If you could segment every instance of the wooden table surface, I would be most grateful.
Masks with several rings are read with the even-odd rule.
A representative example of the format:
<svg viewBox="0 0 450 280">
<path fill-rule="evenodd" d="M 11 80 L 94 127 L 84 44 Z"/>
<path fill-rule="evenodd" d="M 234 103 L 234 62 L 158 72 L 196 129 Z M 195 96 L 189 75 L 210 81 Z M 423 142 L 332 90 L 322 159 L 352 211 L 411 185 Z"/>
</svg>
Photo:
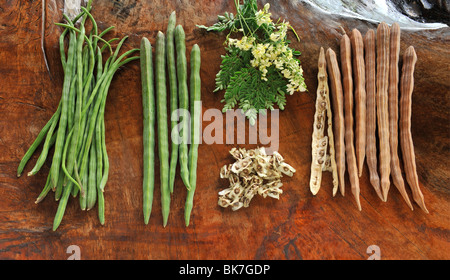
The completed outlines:
<svg viewBox="0 0 450 280">
<path fill-rule="evenodd" d="M 426 214 L 415 204 L 415 211 L 410 210 L 394 186 L 390 190 L 387 202 L 382 202 L 369 184 L 367 164 L 360 179 L 362 211 L 358 211 L 347 182 L 347 196 L 332 196 L 331 175 L 326 172 L 320 192 L 314 197 L 309 190 L 312 122 L 314 111 L 318 53 L 321 46 L 337 50 L 341 25 L 347 32 L 356 27 L 363 33 L 377 25 L 352 19 L 321 15 L 296 1 L 270 1 L 273 18 L 283 17 L 293 25 L 301 38 L 300 42 L 293 40 L 293 46 L 302 52 L 301 60 L 310 94 L 297 93 L 288 97 L 286 109 L 280 112 L 279 125 L 280 142 L 279 151 L 297 171 L 292 178 L 284 178 L 283 192 L 279 200 L 256 197 L 249 207 L 235 212 L 217 206 L 218 192 L 227 187 L 227 181 L 218 177 L 222 165 L 233 162 L 228 150 L 234 147 L 253 147 L 257 145 L 202 144 L 199 148 L 198 181 L 190 227 L 184 225 L 184 204 L 186 193 L 180 178 L 176 181 L 168 224 L 164 229 L 162 222 L 158 183 L 155 190 L 155 200 L 149 224 L 144 226 L 142 210 L 142 113 L 139 62 L 130 63 L 118 72 L 111 86 L 106 107 L 106 139 L 111 168 L 105 192 L 106 208 L 106 224 L 102 227 L 97 220 L 97 208 L 81 212 L 77 199 L 70 199 L 62 224 L 57 231 L 52 231 L 52 222 L 58 205 L 52 193 L 38 205 L 34 203 L 45 182 L 50 165 L 48 161 L 37 175 L 16 177 L 18 163 L 43 126 L 54 112 L 60 99 L 63 78 L 57 42 L 61 29 L 52 23 L 61 21 L 63 1 L 47 0 L 45 42 L 51 75 L 47 73 L 40 47 L 41 1 L 25 1 L 11 0 L 0 3 L 0 259 L 66 259 L 71 256 L 66 251 L 71 244 L 79 247 L 82 259 L 253 259 L 275 260 L 296 259 L 367 259 L 374 253 L 367 248 L 376 245 L 382 259 L 450 259 L 450 191 L 449 186 L 450 146 L 450 71 L 450 28 L 433 31 L 402 31 L 401 53 L 410 45 L 414 45 L 419 57 L 415 74 L 416 84 L 413 99 L 412 131 L 416 152 L 417 168 L 423 194 L 430 213 Z M 157 31 L 165 30 L 169 14 L 174 10 L 187 33 L 187 51 L 196 42 L 202 50 L 202 89 L 203 111 L 213 108 L 222 109 L 222 93 L 213 93 L 225 36 L 200 31 L 195 24 L 212 25 L 216 20 L 216 15 L 234 11 L 234 2 L 229 0 L 201 1 L 177 1 L 95 0 L 93 14 L 102 29 L 114 24 L 117 37 L 129 36 L 125 49 L 137 48 L 143 35 L 154 44 Z M 26 174 L 37 159 L 36 154 L 25 170 Z M 203 128 L 212 122 L 203 120 Z"/>
</svg>

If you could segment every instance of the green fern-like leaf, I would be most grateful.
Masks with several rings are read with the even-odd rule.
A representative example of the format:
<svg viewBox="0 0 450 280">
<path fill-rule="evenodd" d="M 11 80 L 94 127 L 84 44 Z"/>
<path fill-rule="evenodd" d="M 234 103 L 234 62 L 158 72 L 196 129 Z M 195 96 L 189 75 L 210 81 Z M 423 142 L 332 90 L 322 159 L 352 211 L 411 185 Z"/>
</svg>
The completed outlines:
<svg viewBox="0 0 450 280">
<path fill-rule="evenodd" d="M 235 72 L 231 78 L 225 92 L 223 102 L 225 103 L 223 111 L 225 112 L 228 110 L 233 109 L 237 106 L 241 109 L 249 120 L 251 124 L 255 122 L 258 114 L 260 110 L 275 110 L 275 103 L 280 109 L 284 109 L 286 102 L 285 95 L 286 83 L 275 69 L 270 69 L 268 73 L 268 81 L 261 80 L 261 73 L 259 70 L 252 67 L 247 67 Z"/>
<path fill-rule="evenodd" d="M 247 59 L 242 53 L 239 49 L 232 47 L 227 49 L 228 50 L 227 54 L 222 56 L 222 62 L 220 66 L 220 70 L 216 76 L 216 89 L 213 91 L 216 92 L 227 88 L 233 75 L 242 68 L 243 68 L 247 60 Z"/>
<path fill-rule="evenodd" d="M 205 29 L 208 31 L 223 32 L 223 31 L 232 29 L 235 24 L 235 18 L 233 14 L 233 13 L 224 12 L 226 13 L 223 15 L 219 15 L 218 18 L 218 22 L 217 22 L 211 26 L 208 27 L 203 25 L 197 25 L 198 28 Z"/>
</svg>

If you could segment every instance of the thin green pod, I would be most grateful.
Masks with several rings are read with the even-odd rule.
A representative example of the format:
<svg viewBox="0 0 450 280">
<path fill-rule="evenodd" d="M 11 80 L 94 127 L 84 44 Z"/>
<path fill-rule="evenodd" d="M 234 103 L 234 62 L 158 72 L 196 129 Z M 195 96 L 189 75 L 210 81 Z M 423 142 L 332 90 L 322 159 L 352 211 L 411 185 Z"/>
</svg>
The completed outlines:
<svg viewBox="0 0 450 280">
<path fill-rule="evenodd" d="M 88 46 L 84 46 L 82 51 L 83 75 L 83 81 L 86 81 L 86 77 L 88 76 L 88 70 L 90 68 L 85 66 L 89 65 L 89 57 Z"/>
<path fill-rule="evenodd" d="M 66 72 L 66 64 L 67 64 L 65 51 L 64 42 L 65 37 L 69 31 L 68 27 L 67 29 L 66 27 L 63 32 L 61 34 L 59 38 L 59 48 L 61 60 L 61 63 L 63 67 L 64 72 Z M 73 23 L 77 22 L 85 13 L 84 12 L 80 12 L 73 20 L 68 19 L 67 17 L 65 18 L 69 20 L 68 21 L 73 27 Z M 92 7 L 87 7 L 88 12 L 91 8 Z"/>
<path fill-rule="evenodd" d="M 84 211 L 85 209 L 86 211 L 87 203 L 87 196 L 85 195 L 80 195 L 79 198 L 80 209 Z M 89 169 L 87 168 L 84 173 L 82 173 L 80 174 L 81 178 L 81 182 L 83 186 L 87 186 L 88 180 L 88 173 Z"/>
<path fill-rule="evenodd" d="M 180 133 L 181 143 L 179 143 L 180 174 L 184 184 L 188 190 L 190 189 L 188 163 L 188 154 L 189 122 L 188 118 L 189 106 L 189 97 L 187 81 L 187 63 L 186 54 L 185 33 L 182 26 L 178 25 L 175 29 L 175 41 L 177 58 L 177 74 L 179 98 L 179 111 L 181 114 L 183 119 L 181 123 L 182 127 Z"/>
<path fill-rule="evenodd" d="M 59 201 L 59 200 L 61 197 L 64 186 L 63 187 L 64 177 L 65 175 L 62 169 L 60 169 L 59 177 L 57 185 L 55 191 L 55 201 Z"/>
<path fill-rule="evenodd" d="M 112 76 L 107 76 L 107 78 L 101 82 L 103 84 L 99 88 L 99 92 L 97 98 L 93 104 L 92 110 L 92 114 L 89 119 L 87 125 L 87 129 L 86 142 L 84 143 L 84 147 L 82 147 L 82 154 L 80 170 L 80 174 L 82 178 L 84 177 L 87 172 L 88 167 L 89 151 L 92 145 L 92 141 L 93 139 L 96 122 L 100 120 L 101 112 L 99 115 L 99 112 L 103 99 L 106 99 L 107 91 L 106 85 L 107 86 Z"/>
<path fill-rule="evenodd" d="M 76 98 L 76 102 L 74 108 L 75 110 L 72 128 L 73 132 L 68 152 L 67 161 L 67 170 L 69 174 L 72 174 L 76 153 L 76 149 L 78 146 L 78 141 L 80 137 L 81 129 L 81 110 L 83 102 L 83 82 L 84 74 L 83 67 L 87 69 L 86 60 L 83 56 L 83 46 L 84 42 L 85 30 L 84 25 L 80 25 L 80 33 L 78 36 L 77 46 L 76 63 L 76 79 L 74 79 L 76 86 L 75 94 Z"/>
<path fill-rule="evenodd" d="M 68 53 L 68 57 L 66 67 L 66 72 L 64 78 L 62 97 L 62 104 L 61 115 L 59 123 L 57 137 L 52 162 L 50 169 L 51 174 L 52 186 L 56 188 L 59 172 L 61 165 L 62 150 L 63 150 L 66 133 L 67 125 L 67 120 L 68 102 L 70 87 L 72 80 L 72 75 L 73 67 L 76 45 L 76 35 L 71 31 Z"/>
<path fill-rule="evenodd" d="M 199 45 L 195 44 L 192 49 L 190 58 L 191 68 L 190 86 L 191 102 L 191 147 L 189 153 L 189 168 L 190 188 L 188 191 L 185 206 L 185 223 L 187 227 L 189 225 L 193 204 L 194 193 L 196 188 L 197 173 L 198 148 L 200 141 L 201 97 L 201 80 L 200 76 L 201 56 Z"/>
<path fill-rule="evenodd" d="M 49 130 L 49 132 L 44 143 L 41 153 L 33 168 L 27 175 L 30 176 L 37 174 L 45 162 L 47 158 L 50 147 L 50 143 L 52 135 L 54 132 L 58 124 L 58 122 L 61 117 L 62 99 L 60 101 L 60 105 L 57 110 L 58 115 L 54 122 L 51 126 Z M 74 91 L 75 86 L 74 88 L 75 83 L 71 83 L 68 100 L 68 107 L 69 109 L 67 113 L 68 117 L 67 118 L 67 126 L 70 126 L 69 119 L 70 121 L 70 104 L 72 99 L 71 95 L 72 95 Z M 74 76 L 73 75 L 72 79 L 76 77 Z M 53 188 L 55 187 L 54 185 Z"/>
<path fill-rule="evenodd" d="M 174 118 L 174 114 L 178 112 L 178 91 L 176 70 L 175 49 L 174 37 L 174 33 L 176 22 L 176 13 L 174 10 L 169 17 L 167 29 L 166 44 L 167 54 L 167 65 L 169 82 L 170 100 L 170 107 L 171 129 L 171 150 L 170 161 L 169 182 L 170 192 L 173 193 L 177 165 L 178 163 L 178 154 L 179 148 L 178 141 L 173 141 L 174 138 L 178 139 L 178 134 L 177 125 L 178 117 Z"/>
<path fill-rule="evenodd" d="M 106 147 L 105 132 L 105 123 L 103 119 L 101 122 L 102 136 L 101 145 L 102 149 L 103 167 L 103 173 L 100 184 L 100 188 L 103 193 L 107 182 L 109 174 L 109 160 L 107 151 Z"/>
<path fill-rule="evenodd" d="M 63 183 L 63 184 L 67 186 L 67 182 L 75 184 L 79 190 L 81 190 L 83 196 L 85 195 L 84 190 L 81 183 L 76 181 L 71 174 L 67 171 L 65 162 L 66 160 L 68 147 L 73 135 L 73 131 L 72 129 L 66 137 L 66 141 L 63 149 L 61 162 L 62 162 L 60 170 L 62 169 L 68 181 Z M 55 186 L 56 190 L 57 186 Z M 58 180 L 60 179 L 59 177 Z"/>
<path fill-rule="evenodd" d="M 147 38 L 143 37 L 140 46 L 140 64 L 141 74 L 142 94 L 143 116 L 143 212 L 145 224 L 148 224 L 151 213 L 153 200 L 155 168 L 154 164 L 155 130 L 155 114 L 156 114 L 154 90 L 154 80 L 152 56 L 152 48 L 151 44 Z"/>
<path fill-rule="evenodd" d="M 69 131 L 73 128 L 73 124 L 75 112 L 76 96 L 75 92 L 76 88 L 76 81 L 77 75 L 75 74 L 72 79 L 74 81 L 71 83 L 71 87 L 69 95 L 68 107 L 67 128 Z"/>
<path fill-rule="evenodd" d="M 165 36 L 162 32 L 158 32 L 156 39 L 155 56 L 155 68 L 156 100 L 157 106 L 156 110 L 157 114 L 158 142 L 158 151 L 160 163 L 160 177 L 161 199 L 162 208 L 163 226 L 165 227 L 168 220 L 170 209 L 169 169 L 169 153 L 167 113 L 167 99 L 166 76 L 165 41 Z"/>
<path fill-rule="evenodd" d="M 56 127 L 58 121 L 60 116 L 61 108 L 61 102 L 60 102 L 56 111 L 50 119 L 42 129 L 38 135 L 35 140 L 24 155 L 19 164 L 17 171 L 17 177 L 20 177 L 26 165 L 31 157 L 42 142 L 45 137 L 46 141 L 44 142 L 44 146 L 47 139 L 48 135 L 50 135 L 50 139 L 53 138 L 53 130 L 51 130 L 52 127 Z"/>
<path fill-rule="evenodd" d="M 103 73 L 103 63 L 102 58 L 103 60 L 102 53 L 100 47 L 97 47 L 97 57 L 96 55 L 97 60 L 96 67 L 97 65 L 96 72 L 96 79 L 99 79 Z"/>
<path fill-rule="evenodd" d="M 139 57 L 131 57 L 124 59 L 122 58 L 140 49 L 134 49 L 129 51 L 124 54 L 111 64 L 108 63 L 108 67 L 104 67 L 109 69 L 104 72 L 105 76 L 102 75 L 101 80 L 104 84 L 99 91 L 103 92 L 99 94 L 102 98 L 99 104 L 96 103 L 95 108 L 99 109 L 97 122 L 100 122 L 102 126 L 101 129 L 102 138 L 101 143 L 102 154 L 103 164 L 103 173 L 100 184 L 100 188 L 103 193 L 108 178 L 109 168 L 109 162 L 106 148 L 105 139 L 104 113 L 104 109 L 106 101 L 107 92 L 113 76 L 115 72 L 122 66 L 127 63 L 131 61 L 139 59 Z M 86 140 L 87 142 L 92 131 L 96 128 L 87 127 L 88 131 L 85 133 L 89 136 Z M 83 168 L 83 165 L 79 168 Z"/>
<path fill-rule="evenodd" d="M 92 146 L 91 146 L 90 150 L 89 161 L 89 171 L 88 175 L 87 192 L 87 198 L 86 205 L 88 211 L 94 207 L 97 200 L 97 160 L 96 147 Z M 94 138 L 94 142 L 97 140 L 95 136 Z"/>
<path fill-rule="evenodd" d="M 100 48 L 100 50 L 103 54 L 103 51 L 107 48 L 109 48 L 111 53 L 112 53 L 111 44 L 113 42 L 119 40 L 119 38 L 114 38 L 109 40 L 103 43 L 105 44 Z"/>
<path fill-rule="evenodd" d="M 103 136 L 102 135 L 102 121 L 98 121 L 96 128 L 96 132 L 95 137 L 96 139 L 95 144 L 97 160 L 96 165 L 97 163 L 96 170 L 96 186 L 97 196 L 98 212 L 98 216 L 99 220 L 102 225 L 104 224 L 104 199 L 103 190 L 100 189 L 103 173 L 103 161 L 102 140 Z"/>
<path fill-rule="evenodd" d="M 77 149 L 77 155 L 76 162 L 74 166 L 74 172 L 76 179 L 79 183 L 81 186 L 81 177 L 79 172 L 81 167 L 81 164 L 84 152 L 84 147 L 87 141 L 88 131 L 89 128 L 87 124 L 88 123 L 90 118 L 91 118 L 92 112 L 91 108 L 87 108 L 90 109 L 85 113 L 88 115 L 84 115 L 82 119 L 82 129 L 83 133 L 81 134 L 81 138 L 79 141 L 79 145 L 80 145 Z M 73 188 L 72 191 L 72 196 L 75 197 L 77 196 L 79 189 L 80 188 Z"/>
<path fill-rule="evenodd" d="M 101 188 L 100 187 L 101 182 L 103 174 L 103 163 L 102 140 L 103 137 L 102 132 L 102 124 L 104 117 L 105 116 L 101 116 L 101 119 L 97 121 L 96 127 L 95 130 L 96 146 L 97 164 L 97 189 Z M 102 55 L 100 47 L 97 47 L 97 62 L 96 77 L 100 77 L 101 76 L 103 72 Z M 101 199 L 99 195 L 96 196 L 98 196 L 99 204 Z"/>
<path fill-rule="evenodd" d="M 176 14 L 174 10 L 169 17 L 169 21 L 167 25 L 167 35 L 166 39 L 167 41 L 166 45 L 167 53 L 167 65 L 169 80 L 170 101 L 171 137 L 172 141 L 171 142 L 170 168 L 169 175 L 169 183 L 170 193 L 173 193 L 173 189 L 175 184 L 175 177 L 177 168 L 178 160 L 178 140 L 173 141 L 174 136 L 177 140 L 179 136 L 178 134 L 177 125 L 178 117 L 174 118 L 174 114 L 178 112 L 178 94 L 177 75 L 177 71 L 175 57 L 175 35 L 174 35 L 176 20 Z"/>
<path fill-rule="evenodd" d="M 96 186 L 99 187 L 101 183 L 101 181 L 103 174 L 103 163 L 102 142 L 102 126 L 101 121 L 99 121 L 96 126 L 95 136 L 96 142 L 95 140 L 95 145 L 97 160 L 97 176 L 96 174 L 97 180 Z"/>
<path fill-rule="evenodd" d="M 104 114 L 107 94 L 110 84 L 112 80 L 112 76 L 108 79 L 104 88 L 105 94 L 103 94 L 103 100 L 102 98 L 98 116 L 97 125 L 95 129 L 96 130 L 96 134 L 100 134 L 101 137 L 96 140 L 96 146 L 101 154 L 102 164 L 101 162 L 102 168 L 102 172 L 100 183 L 100 188 L 103 192 L 108 178 L 109 168 L 109 162 L 106 147 L 105 135 L 104 118 Z"/>
<path fill-rule="evenodd" d="M 43 189 L 40 194 L 37 198 L 35 202 L 36 204 L 40 202 L 46 197 L 48 193 L 51 189 L 51 184 L 50 173 L 47 177 L 46 183 Z"/>
<path fill-rule="evenodd" d="M 105 224 L 105 205 L 104 194 L 98 185 L 97 189 L 98 203 L 98 218 L 102 226 L 103 225 Z"/>
<path fill-rule="evenodd" d="M 66 186 L 63 191 L 63 193 L 58 205 L 58 208 L 54 218 L 53 227 L 53 231 L 56 231 L 60 224 L 64 215 L 69 197 L 72 189 L 72 186 Z"/>
</svg>

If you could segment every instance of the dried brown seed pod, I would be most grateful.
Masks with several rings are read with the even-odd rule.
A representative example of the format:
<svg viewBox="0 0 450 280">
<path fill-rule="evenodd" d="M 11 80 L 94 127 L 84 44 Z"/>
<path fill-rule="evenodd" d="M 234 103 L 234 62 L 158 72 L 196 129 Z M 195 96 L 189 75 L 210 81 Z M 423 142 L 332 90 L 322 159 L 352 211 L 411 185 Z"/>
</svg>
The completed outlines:
<svg viewBox="0 0 450 280">
<path fill-rule="evenodd" d="M 333 118 L 333 122 L 335 149 L 335 157 L 339 182 L 339 188 L 341 195 L 345 196 L 345 172 L 346 168 L 345 161 L 345 134 L 344 111 L 344 101 L 340 70 L 335 51 L 329 48 L 326 53 L 327 66 L 330 83 L 330 90 L 332 98 Z M 336 194 L 337 190 L 333 188 L 333 196 Z"/>
<path fill-rule="evenodd" d="M 407 48 L 404 54 L 400 90 L 401 94 L 400 103 L 400 123 L 399 121 L 400 131 L 401 147 L 406 177 L 408 183 L 412 191 L 413 198 L 420 207 L 427 213 L 429 213 L 428 209 L 426 208 L 423 195 L 420 189 L 416 166 L 414 147 L 412 138 L 411 129 L 412 101 L 412 94 L 414 87 L 414 77 L 415 65 L 417 61 L 417 56 L 414 47 L 411 46 Z"/>
<path fill-rule="evenodd" d="M 398 116 L 399 72 L 400 42 L 400 36 L 401 34 L 400 27 L 396 22 L 391 26 L 390 35 L 390 56 L 389 79 L 388 97 L 389 107 L 389 139 L 390 145 L 391 167 L 391 175 L 393 183 L 399 191 L 409 207 L 413 210 L 413 207 L 405 189 L 405 184 L 402 175 L 398 153 Z"/>
<path fill-rule="evenodd" d="M 358 172 L 359 177 L 361 177 L 365 158 L 366 132 L 366 106 L 365 73 L 364 44 L 364 42 L 361 34 L 358 29 L 353 29 L 351 35 L 351 40 L 353 64 L 355 104 L 355 144 Z"/>
<path fill-rule="evenodd" d="M 351 43 L 348 35 L 344 34 L 340 41 L 340 46 L 342 75 L 344 96 L 344 107 L 345 129 L 345 140 L 346 152 L 347 166 L 352 193 L 354 196 L 359 210 L 361 210 L 360 197 L 360 190 L 358 173 L 354 145 L 353 143 L 354 139 L 353 126 L 354 122 L 353 117 L 353 85 L 352 70 L 351 47 Z"/>
<path fill-rule="evenodd" d="M 384 200 L 380 185 L 380 179 L 378 174 L 378 170 L 376 128 L 377 124 L 376 101 L 376 39 L 374 29 L 369 29 L 364 38 L 366 77 L 366 158 L 369 174 L 371 184 L 382 201 Z"/>
<path fill-rule="evenodd" d="M 377 120 L 380 152 L 379 150 L 379 158 L 380 164 L 379 168 L 381 179 L 381 187 L 384 200 L 386 202 L 390 184 L 390 155 L 389 132 L 389 122 L 388 99 L 389 69 L 390 37 L 389 34 L 390 33 L 388 25 L 382 21 L 377 28 Z"/>
</svg>

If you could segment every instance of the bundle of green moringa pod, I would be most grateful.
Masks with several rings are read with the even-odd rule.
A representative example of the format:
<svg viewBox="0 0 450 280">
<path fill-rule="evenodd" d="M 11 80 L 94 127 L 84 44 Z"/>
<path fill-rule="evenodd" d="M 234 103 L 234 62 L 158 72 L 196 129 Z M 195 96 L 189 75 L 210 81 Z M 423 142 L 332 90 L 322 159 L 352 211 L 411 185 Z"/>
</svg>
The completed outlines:
<svg viewBox="0 0 450 280">
<path fill-rule="evenodd" d="M 103 32 L 99 32 L 98 27 L 91 13 L 91 0 L 86 7 L 81 7 L 82 12 L 72 19 L 64 15 L 66 22 L 55 24 L 64 28 L 59 40 L 61 60 L 64 72 L 64 80 L 61 98 L 57 110 L 41 131 L 22 159 L 17 170 L 17 175 L 21 176 L 25 166 L 40 145 L 42 144 L 42 149 L 34 167 L 27 176 L 36 175 L 48 158 L 50 149 L 54 146 L 50 169 L 45 186 L 35 202 L 37 203 L 43 200 L 52 189 L 55 193 L 55 199 L 60 202 L 54 219 L 53 230 L 58 228 L 62 220 L 69 197 L 79 196 L 80 208 L 84 210 L 92 209 L 98 202 L 98 216 L 101 224 L 104 224 L 104 199 L 103 192 L 108 179 L 109 163 L 105 142 L 105 131 L 104 116 L 106 100 L 111 82 L 117 70 L 128 62 L 139 59 L 139 56 L 128 57 L 140 49 L 133 49 L 119 55 L 120 50 L 127 37 L 121 39 L 115 38 L 107 41 L 103 38 L 113 27 L 106 28 Z M 92 27 L 90 31 L 85 30 L 86 21 L 90 21 Z M 111 45 L 114 41 L 119 41 L 114 51 Z M 105 53 L 108 57 L 104 60 Z"/>
</svg>

